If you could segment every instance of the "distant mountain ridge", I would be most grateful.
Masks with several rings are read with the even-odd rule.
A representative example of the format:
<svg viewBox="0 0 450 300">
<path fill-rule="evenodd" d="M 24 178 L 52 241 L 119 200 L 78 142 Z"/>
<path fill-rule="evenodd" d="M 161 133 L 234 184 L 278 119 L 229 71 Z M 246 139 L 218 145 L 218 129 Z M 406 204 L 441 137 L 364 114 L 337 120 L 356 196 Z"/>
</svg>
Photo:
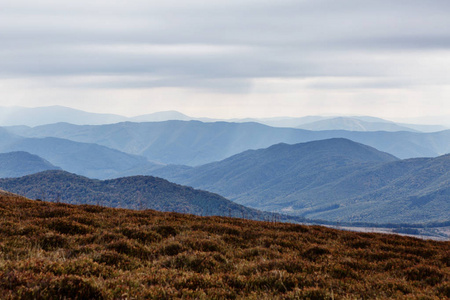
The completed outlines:
<svg viewBox="0 0 450 300">
<path fill-rule="evenodd" d="M 127 117 L 114 114 L 93 113 L 71 108 L 60 106 L 49 106 L 32 108 L 24 107 L 0 107 L 0 126 L 18 126 L 22 125 L 31 126 L 37 126 L 64 122 L 79 125 L 95 125 L 110 124 L 129 121 L 132 122 L 158 122 L 174 120 L 191 121 L 193 120 L 205 122 L 235 122 L 239 123 L 254 122 L 274 127 L 282 127 L 299 128 L 311 130 L 324 130 L 391 131 L 413 131 L 434 132 L 449 129 L 448 127 L 436 125 L 405 124 L 397 123 L 379 118 L 366 116 L 315 116 L 293 117 L 251 118 L 218 119 L 216 118 L 200 118 L 188 116 L 177 111 L 163 111 L 131 117 Z"/>
<path fill-rule="evenodd" d="M 256 123 L 233 123 L 223 122 L 205 123 L 197 121 L 165 121 L 161 122 L 133 123 L 129 122 L 105 125 L 75 125 L 64 123 L 40 126 L 32 128 L 9 128 L 12 132 L 29 137 L 56 137 L 86 143 L 93 143 L 131 154 L 143 156 L 149 160 L 166 164 L 179 164 L 195 166 L 221 160 L 247 150 L 265 148 L 278 143 L 294 144 L 304 142 L 334 138 L 344 138 L 368 145 L 382 151 L 387 152 L 400 158 L 425 157 L 436 157 L 450 152 L 450 130 L 431 133 L 407 132 L 366 132 L 334 130 L 330 131 L 312 131 L 289 128 L 276 128 Z"/>
<path fill-rule="evenodd" d="M 399 131 L 416 131 L 414 129 L 391 122 L 382 122 L 364 121 L 356 118 L 346 117 L 337 117 L 304 124 L 297 126 L 297 128 L 316 131 L 329 130 L 337 130 L 360 131 L 388 131 L 392 132 Z"/>
<path fill-rule="evenodd" d="M 149 172 L 155 175 L 179 183 L 218 193 L 241 204 L 263 210 L 303 216 L 307 218 L 351 222 L 392 223 L 410 222 L 449 221 L 450 200 L 450 155 L 433 158 L 399 160 L 391 155 L 380 152 L 373 148 L 344 139 L 331 139 L 292 145 L 280 144 L 264 149 L 247 151 L 224 160 L 193 168 L 170 166 Z"/>
<path fill-rule="evenodd" d="M 124 121 L 128 118 L 122 116 L 111 114 L 105 114 L 91 113 L 79 110 L 61 106 L 48 106 L 46 107 L 37 107 L 33 108 L 23 107 L 0 107 L 0 122 L 1 126 L 15 126 L 19 125 L 36 126 L 45 124 L 49 124 L 61 122 L 68 122 L 76 124 L 100 124 L 115 123 Z"/>
</svg>

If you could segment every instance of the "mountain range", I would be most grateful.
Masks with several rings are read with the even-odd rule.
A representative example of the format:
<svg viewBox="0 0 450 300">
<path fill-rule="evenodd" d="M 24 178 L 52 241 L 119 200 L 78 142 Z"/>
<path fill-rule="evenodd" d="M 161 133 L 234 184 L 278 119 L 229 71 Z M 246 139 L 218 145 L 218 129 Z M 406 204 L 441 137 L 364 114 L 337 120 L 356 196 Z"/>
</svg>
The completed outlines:
<svg viewBox="0 0 450 300">
<path fill-rule="evenodd" d="M 448 213 L 450 206 L 450 154 L 434 158 L 421 158 L 402 160 L 367 146 L 344 139 L 330 139 L 292 145 L 280 144 L 264 149 L 247 151 L 224 160 L 192 168 L 169 166 L 155 170 L 149 173 L 178 183 L 218 193 L 240 204 L 266 211 L 273 211 L 311 218 L 337 221 L 384 223 L 439 222 L 448 221 Z"/>
<path fill-rule="evenodd" d="M 275 212 L 310 219 L 352 223 L 356 222 L 375 223 L 436 223 L 448 221 L 450 189 L 450 154 L 434 158 L 419 158 L 403 160 L 365 145 L 341 138 L 289 145 L 277 144 L 265 149 L 248 150 L 221 161 L 194 167 L 179 165 L 148 165 L 145 158 L 140 167 L 125 170 L 120 173 L 129 176 L 137 173 L 161 177 L 174 182 L 217 193 L 240 204 L 264 211 Z M 142 176 L 135 176 L 119 179 L 118 190 L 110 189 L 109 185 L 116 186 L 113 179 L 102 185 L 97 181 L 60 171 L 28 176 L 23 179 L 2 180 L 2 184 L 14 182 L 13 186 L 0 184 L 0 188 L 30 197 L 39 197 L 46 190 L 54 199 L 56 194 L 65 195 L 63 201 L 74 202 L 84 198 L 83 203 L 98 201 L 105 205 L 131 207 L 139 202 L 133 195 L 144 185 Z M 41 162 L 40 169 L 57 169 L 53 165 L 37 156 L 21 152 L 0 155 L 2 177 L 17 177 L 35 170 L 29 160 Z M 90 147 L 83 151 L 78 151 L 80 159 L 89 154 Z M 171 205 L 163 204 L 159 208 L 152 203 L 154 209 L 167 208 Z M 2 155 L 12 167 L 1 163 Z M 109 161 L 103 157 L 98 157 L 102 164 Z M 128 162 L 120 161 L 124 169 L 128 167 Z M 41 143 L 52 145 L 46 138 Z M 112 163 L 121 156 L 112 156 Z M 227 210 L 219 209 L 222 214 Z M 68 156 L 61 155 L 61 160 Z M 95 164 L 91 169 L 96 170 Z M 120 182 L 129 184 L 124 186 Z M 70 162 L 76 165 L 77 161 Z"/>
<path fill-rule="evenodd" d="M 446 126 L 438 125 L 430 125 L 397 123 L 387 120 L 379 118 L 364 116 L 315 116 L 293 117 L 249 118 L 220 119 L 191 117 L 176 111 L 164 111 L 141 115 L 133 117 L 127 117 L 115 114 L 108 114 L 94 113 L 61 106 L 49 106 L 45 107 L 28 108 L 26 107 L 0 107 L 0 126 L 19 126 L 23 125 L 34 126 L 64 122 L 81 125 L 94 125 L 109 124 L 128 121 L 131 122 L 156 122 L 174 120 L 181 120 L 186 121 L 195 120 L 205 122 L 219 122 L 217 121 L 244 123 L 249 122 L 255 122 L 274 127 L 284 127 L 299 128 L 311 130 L 338 130 L 361 131 L 413 131 L 434 132 L 449 129 L 449 122 L 444 122 Z"/>
<path fill-rule="evenodd" d="M 57 171 L 38 173 L 39 177 L 24 177 L 12 188 L 31 197 L 48 194 L 72 203 L 87 196 L 87 203 L 99 203 L 115 207 L 135 207 L 142 204 L 144 197 L 152 208 L 200 214 L 210 214 L 241 211 L 241 215 L 268 216 L 253 209 L 242 214 L 242 206 L 230 208 L 231 202 L 217 195 L 221 200 L 212 206 L 209 201 L 198 200 L 203 205 L 197 206 L 188 187 L 174 187 L 164 180 L 133 175 L 150 175 L 217 193 L 240 204 L 257 209 L 305 218 L 339 222 L 396 223 L 448 223 L 450 189 L 450 130 L 434 132 L 418 132 L 421 128 L 370 117 L 333 117 L 272 118 L 246 122 L 253 119 L 237 119 L 233 122 L 216 122 L 212 119 L 196 120 L 174 111 L 164 112 L 130 118 L 114 115 L 100 115 L 59 107 L 25 110 L 23 116 L 36 123 L 56 121 L 62 119 L 101 125 L 82 125 L 59 123 L 31 127 L 23 125 L 0 127 L 0 177 L 18 177 L 46 170 L 64 170 L 78 175 Z M 20 123 L 22 109 L 12 108 L 8 110 L 0 110 L 0 122 L 10 122 L 15 115 Z M 154 182 L 169 190 L 177 190 L 176 196 L 165 197 L 167 190 L 145 190 L 144 185 L 155 186 Z M 266 126 L 264 122 L 274 124 L 300 127 L 309 129 Z M 100 179 L 122 178 L 106 181 L 93 180 L 79 175 Z M 171 204 L 167 202 L 169 198 L 182 200 Z M 343 128 L 350 130 L 324 130 Z M 143 192 L 132 187 L 142 187 Z M 172 118 L 181 120 L 165 121 Z"/>
<path fill-rule="evenodd" d="M 247 150 L 265 148 L 278 143 L 286 143 L 291 144 L 333 138 L 345 138 L 365 144 L 403 159 L 417 157 L 436 157 L 450 152 L 450 130 L 431 133 L 411 132 L 387 132 L 383 131 L 371 132 L 345 131 L 341 130 L 323 131 L 313 131 L 290 128 L 276 128 L 256 123 L 244 123 L 185 121 L 166 121 L 160 122 L 134 123 L 130 122 L 102 125 L 76 125 L 65 123 L 38 126 L 33 128 L 25 127 L 17 127 L 7 128 L 10 133 L 34 138 L 52 137 L 66 139 L 78 142 L 98 144 L 130 154 L 143 156 L 151 161 L 166 164 L 179 164 L 191 166 L 196 166 L 221 160 Z"/>
</svg>

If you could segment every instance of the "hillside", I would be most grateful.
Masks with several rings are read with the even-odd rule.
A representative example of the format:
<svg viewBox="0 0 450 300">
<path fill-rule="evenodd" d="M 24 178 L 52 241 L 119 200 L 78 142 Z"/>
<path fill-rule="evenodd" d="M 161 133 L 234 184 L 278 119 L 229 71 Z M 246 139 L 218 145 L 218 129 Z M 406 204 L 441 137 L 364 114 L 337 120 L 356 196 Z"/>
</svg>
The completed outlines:
<svg viewBox="0 0 450 300">
<path fill-rule="evenodd" d="M 238 203 L 263 210 L 281 212 L 316 219 L 351 222 L 392 223 L 410 223 L 447 222 L 450 209 L 450 155 L 434 158 L 413 159 L 401 161 L 390 155 L 367 146 L 343 139 L 332 139 L 292 145 L 280 144 L 264 149 L 247 151 L 222 161 L 193 168 L 171 166 L 149 172 L 171 181 L 218 193 Z"/>
<path fill-rule="evenodd" d="M 449 283 L 450 267 L 448 257 L 450 243 L 421 240 L 407 237 L 370 233 L 359 233 L 329 229 L 324 227 L 253 221 L 220 217 L 198 217 L 173 213 L 163 213 L 150 210 L 138 211 L 83 205 L 78 206 L 34 201 L 14 196 L 0 196 L 0 292 L 3 299 L 124 299 L 321 299 L 408 299 L 412 298 L 441 299 L 450 297 Z"/>
<path fill-rule="evenodd" d="M 341 178 L 342 172 L 352 172 L 363 166 L 364 163 L 377 162 L 386 162 L 398 160 L 394 156 L 378 151 L 373 148 L 344 139 L 331 139 L 329 140 L 317 141 L 292 145 L 284 144 L 277 144 L 265 149 L 255 150 L 249 150 L 221 161 L 193 168 L 170 166 L 155 170 L 150 172 L 177 182 L 183 182 L 188 185 L 197 186 L 207 189 L 213 189 L 219 193 L 223 193 L 238 201 L 242 201 L 239 195 L 243 194 L 257 199 L 258 203 L 247 202 L 253 206 L 266 201 L 273 202 L 274 194 L 282 192 L 290 195 L 293 189 L 300 190 L 312 185 L 326 184 L 333 178 Z M 290 188 L 272 190 L 272 186 L 288 181 L 294 183 Z M 257 192 L 253 196 L 249 191 Z"/>
<path fill-rule="evenodd" d="M 18 152 L 0 153 L 0 178 L 9 177 L 19 177 L 43 171 L 48 170 L 56 170 L 60 168 L 53 165 L 47 161 L 36 155 L 31 154 L 26 152 L 22 152 Z"/>
<path fill-rule="evenodd" d="M 162 179 L 149 176 L 138 176 L 121 178 L 110 180 L 95 180 L 62 171 L 48 171 L 17 178 L 0 179 L 0 189 L 19 194 L 34 199 L 38 198 L 43 200 L 76 204 L 97 204 L 110 207 L 114 207 L 138 209 L 152 209 L 162 211 L 170 211 L 203 215 L 222 215 L 264 220 L 269 218 L 270 214 L 247 208 L 226 199 L 219 195 L 175 184 Z"/>
<path fill-rule="evenodd" d="M 96 144 L 75 142 L 70 140 L 58 138 L 22 138 L 18 136 L 11 135 L 11 139 L 0 139 L 0 152 L 5 152 L 24 151 L 41 157 L 56 166 L 60 167 L 64 170 L 93 178 L 108 178 L 119 177 L 122 173 L 131 169 L 139 167 L 149 169 L 158 165 L 148 162 L 146 158 L 139 156 L 125 153 Z M 23 171 L 17 169 L 19 173 Z"/>
<path fill-rule="evenodd" d="M 314 218 L 323 218 L 336 220 L 354 218 L 354 210 L 362 211 L 360 219 L 378 220 L 399 219 L 409 222 L 426 221 L 449 222 L 450 201 L 450 154 L 435 158 L 421 158 L 404 160 L 363 169 L 330 185 L 328 193 L 340 194 L 343 199 L 347 196 L 347 201 L 343 201 L 340 207 L 332 211 L 316 212 Z M 312 190 L 311 197 L 320 195 L 320 191 Z"/>
<path fill-rule="evenodd" d="M 329 130 L 336 130 L 359 131 L 390 131 L 394 132 L 397 131 L 416 131 L 411 128 L 404 126 L 402 126 L 392 122 L 374 122 L 364 121 L 356 118 L 346 117 L 336 117 L 334 118 L 326 119 L 304 124 L 297 126 L 297 128 L 316 131 Z"/>
<path fill-rule="evenodd" d="M 82 126 L 67 124 L 54 124 L 25 129 L 9 129 L 21 135 L 28 137 L 57 137 L 85 143 L 94 143 L 131 154 L 145 156 L 148 160 L 168 164 L 178 164 L 195 166 L 221 160 L 247 150 L 265 148 L 278 143 L 286 143 L 291 144 L 333 138 L 346 138 L 375 148 L 401 158 L 426 157 L 433 157 L 450 153 L 450 130 L 432 133 L 406 132 L 389 132 L 379 131 L 375 132 L 333 131 L 312 131 L 289 128 L 276 128 L 256 123 L 229 123 L 225 122 L 205 123 L 197 121 L 167 121 L 165 122 L 137 123 L 128 122 L 115 124 L 92 126 Z"/>
<path fill-rule="evenodd" d="M 0 141 L 2 141 L 2 143 L 11 143 L 20 139 L 22 138 L 15 134 L 10 132 L 11 130 L 0 127 Z"/>
</svg>

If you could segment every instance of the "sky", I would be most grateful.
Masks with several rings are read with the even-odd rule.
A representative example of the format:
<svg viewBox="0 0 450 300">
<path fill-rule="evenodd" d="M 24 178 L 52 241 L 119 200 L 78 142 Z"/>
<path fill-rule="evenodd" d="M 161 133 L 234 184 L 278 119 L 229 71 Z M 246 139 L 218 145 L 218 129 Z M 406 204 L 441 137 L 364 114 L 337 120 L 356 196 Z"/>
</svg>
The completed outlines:
<svg viewBox="0 0 450 300">
<path fill-rule="evenodd" d="M 62 1 L 0 0 L 0 106 L 22 106 L 29 107 L 61 105 L 93 112 L 112 113 L 130 116 L 167 110 L 176 110 L 192 116 L 222 118 L 322 115 L 367 115 L 396 119 L 437 116 L 450 118 L 450 1 L 446 0 L 294 0 L 230 0 L 198 1 L 194 0 Z"/>
</svg>

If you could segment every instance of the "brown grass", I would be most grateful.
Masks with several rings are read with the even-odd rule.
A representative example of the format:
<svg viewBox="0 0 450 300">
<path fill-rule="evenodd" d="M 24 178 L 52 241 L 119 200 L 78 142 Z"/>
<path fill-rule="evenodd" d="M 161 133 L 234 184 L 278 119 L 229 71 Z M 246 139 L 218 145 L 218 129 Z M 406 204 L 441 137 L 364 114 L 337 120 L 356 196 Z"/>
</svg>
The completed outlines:
<svg viewBox="0 0 450 300">
<path fill-rule="evenodd" d="M 422 240 L 394 235 L 340 231 L 323 227 L 253 221 L 221 217 L 206 217 L 149 211 L 137 211 L 81 205 L 77 206 L 34 201 L 4 194 L 0 199 L 0 298 L 5 299 L 274 299 L 442 299 L 450 297 L 449 279 L 450 269 L 450 243 Z"/>
</svg>

